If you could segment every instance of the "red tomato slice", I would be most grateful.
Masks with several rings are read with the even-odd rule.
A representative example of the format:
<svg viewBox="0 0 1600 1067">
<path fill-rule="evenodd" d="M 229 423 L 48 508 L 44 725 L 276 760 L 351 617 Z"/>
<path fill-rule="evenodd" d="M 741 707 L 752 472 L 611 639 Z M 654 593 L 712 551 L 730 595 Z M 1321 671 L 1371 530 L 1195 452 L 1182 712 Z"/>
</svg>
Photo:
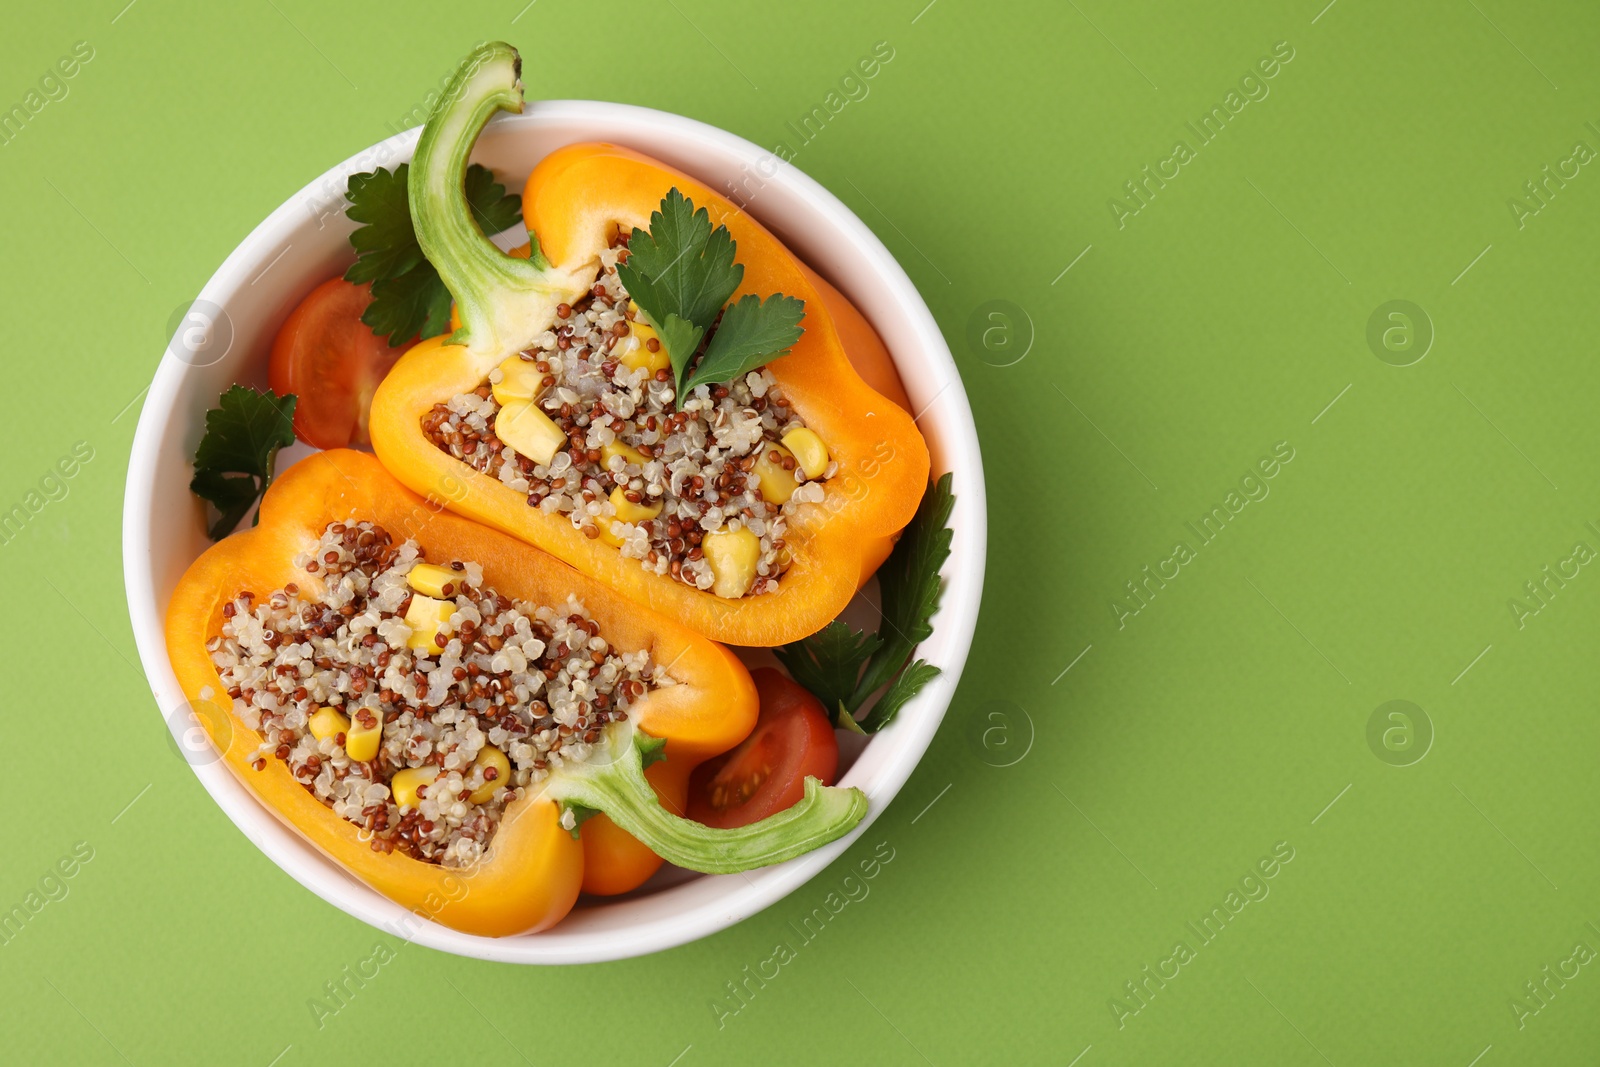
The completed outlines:
<svg viewBox="0 0 1600 1067">
<path fill-rule="evenodd" d="M 293 421 L 297 437 L 309 444 L 323 449 L 368 445 L 368 413 L 373 392 L 407 347 L 390 348 L 385 338 L 376 336 L 360 318 L 370 302 L 370 287 L 335 278 L 320 284 L 294 309 L 274 340 L 269 369 L 269 383 L 274 393 L 298 395 Z"/>
<path fill-rule="evenodd" d="M 708 826 L 723 828 L 741 827 L 790 807 L 802 798 L 806 776 L 819 778 L 824 784 L 833 784 L 837 771 L 839 751 L 833 725 L 819 699 L 775 668 L 761 668 L 752 672 L 760 700 L 759 718 L 751 734 L 738 747 L 699 766 L 691 776 L 687 817 Z"/>
</svg>

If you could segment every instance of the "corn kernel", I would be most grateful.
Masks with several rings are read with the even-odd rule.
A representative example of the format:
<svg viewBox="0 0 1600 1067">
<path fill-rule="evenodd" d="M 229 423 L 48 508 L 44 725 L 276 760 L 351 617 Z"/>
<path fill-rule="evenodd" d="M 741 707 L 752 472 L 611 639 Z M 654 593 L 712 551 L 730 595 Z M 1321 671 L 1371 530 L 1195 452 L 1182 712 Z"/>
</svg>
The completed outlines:
<svg viewBox="0 0 1600 1067">
<path fill-rule="evenodd" d="M 663 502 L 658 498 L 653 504 L 631 502 L 627 499 L 625 490 L 620 486 L 612 490 L 609 499 L 615 510 L 617 519 L 624 522 L 636 523 L 655 518 L 662 512 Z"/>
<path fill-rule="evenodd" d="M 617 440 L 612 440 L 601 447 L 603 463 L 609 470 L 609 460 L 614 456 L 623 456 L 626 463 L 642 466 L 649 462 L 649 458 L 645 456 L 640 451 Z"/>
<path fill-rule="evenodd" d="M 786 469 L 780 460 L 794 458 L 791 452 L 782 445 L 763 442 L 760 453 L 751 470 L 759 476 L 759 492 L 763 499 L 771 503 L 781 505 L 787 502 L 798 485 L 792 470 Z M 772 457 L 775 452 L 780 457 L 776 462 Z"/>
<path fill-rule="evenodd" d="M 407 575 L 407 582 L 413 590 L 428 597 L 447 597 L 454 596 L 464 582 L 462 574 L 448 567 L 424 563 L 415 565 Z"/>
<path fill-rule="evenodd" d="M 630 321 L 630 333 L 620 346 L 620 362 L 630 369 L 648 368 L 652 372 L 669 368 L 671 363 L 669 354 L 659 339 L 659 335 L 649 324 L 642 321 Z M 657 340 L 657 349 L 651 352 L 648 342 L 652 340 Z"/>
<path fill-rule="evenodd" d="M 351 723 L 341 712 L 331 707 L 322 707 L 311 716 L 308 729 L 316 739 L 323 740 L 336 737 L 340 733 L 348 732 Z"/>
<path fill-rule="evenodd" d="M 701 545 L 706 560 L 714 576 L 712 591 L 717 596 L 732 599 L 744 596 L 754 580 L 761 549 L 759 538 L 745 527 L 736 530 L 722 530 L 706 535 Z"/>
<path fill-rule="evenodd" d="M 375 723 L 369 728 L 361 724 L 359 714 L 347 730 L 345 749 L 346 753 L 351 760 L 366 762 L 376 758 L 382 737 L 382 717 L 378 712 L 368 711 Z"/>
<path fill-rule="evenodd" d="M 420 594 L 414 594 L 406 613 L 405 622 L 413 631 L 407 643 L 410 648 L 432 654 L 440 653 L 444 649 L 436 640 L 438 634 L 447 628 L 449 619 L 456 609 L 453 603 L 436 599 Z"/>
<path fill-rule="evenodd" d="M 497 772 L 492 779 L 487 779 L 483 785 L 468 795 L 471 803 L 482 804 L 489 802 L 497 789 L 511 785 L 511 768 L 507 756 L 499 749 L 488 745 L 479 752 L 473 764 L 487 772 L 491 767 Z"/>
<path fill-rule="evenodd" d="M 826 471 L 830 461 L 830 456 L 826 445 L 816 433 L 808 428 L 803 427 L 792 430 L 783 436 L 782 441 L 789 449 L 808 478 L 813 479 L 821 477 Z"/>
<path fill-rule="evenodd" d="M 502 375 L 501 381 L 491 384 L 492 395 L 503 406 L 519 401 L 532 401 L 542 393 L 543 376 L 533 362 L 522 359 L 520 355 L 513 355 L 497 366 Z"/>
<path fill-rule="evenodd" d="M 627 500 L 624 489 L 620 486 L 612 490 L 609 499 L 615 510 L 615 516 L 596 516 L 596 524 L 602 541 L 614 547 L 620 547 L 623 543 L 623 537 L 612 530 L 613 522 L 637 523 L 652 519 L 661 513 L 664 504 L 658 499 L 653 504 L 635 503 Z"/>
<path fill-rule="evenodd" d="M 497 437 L 519 455 L 527 456 L 539 465 L 548 465 L 567 440 L 563 431 L 531 401 L 515 401 L 502 407 L 495 420 L 494 430 Z"/>
<path fill-rule="evenodd" d="M 620 548 L 624 543 L 624 539 L 618 534 L 613 532 L 614 519 L 609 516 L 596 516 L 594 520 L 598 533 L 599 540 L 614 548 Z"/>
<path fill-rule="evenodd" d="M 390 787 L 393 799 L 396 805 L 402 808 L 418 808 L 421 798 L 418 792 L 420 788 L 433 782 L 439 776 L 440 770 L 436 765 L 419 768 L 407 768 L 396 772 L 391 778 Z"/>
</svg>

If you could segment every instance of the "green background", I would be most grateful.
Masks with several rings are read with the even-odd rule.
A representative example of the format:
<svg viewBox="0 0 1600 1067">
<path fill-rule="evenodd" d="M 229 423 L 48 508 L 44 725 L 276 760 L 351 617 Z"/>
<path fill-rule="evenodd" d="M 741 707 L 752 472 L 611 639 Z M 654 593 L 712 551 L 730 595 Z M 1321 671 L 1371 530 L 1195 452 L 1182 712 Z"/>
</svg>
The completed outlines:
<svg viewBox="0 0 1600 1067">
<path fill-rule="evenodd" d="M 12 1062 L 297 1064 L 318 1062 L 937 1063 L 1591 1064 L 1600 1056 L 1599 913 L 1597 706 L 1600 579 L 1575 560 L 1539 605 L 1523 588 L 1600 538 L 1594 327 L 1600 180 L 1589 165 L 1533 202 L 1522 186 L 1600 139 L 1593 5 L 1478 0 L 1396 5 L 1354 0 L 1149 6 L 916 0 L 761 6 L 733 2 L 336 5 L 280 0 L 222 6 L 109 0 L 13 11 L 0 42 L 0 104 L 16 103 L 80 39 L 95 56 L 0 154 L 7 330 L 3 510 L 21 502 L 79 440 L 95 455 L 0 553 L 0 640 L 11 654 L 0 911 L 20 902 L 78 841 L 95 855 L 0 953 L 0 1038 Z M 256 222 L 322 170 L 388 134 L 473 42 L 498 36 L 523 48 L 530 95 L 630 101 L 692 116 L 773 147 L 881 40 L 895 56 L 795 159 L 877 231 L 920 287 L 958 357 L 986 452 L 991 546 L 981 626 L 947 722 L 899 798 L 841 863 L 763 914 L 687 947 L 616 965 L 517 970 L 400 945 L 315 899 L 260 855 L 211 803 L 168 739 L 138 666 L 122 597 L 120 495 L 141 392 L 160 358 L 170 320 Z M 712 1004 L 882 841 L 895 858 L 775 979 L 720 1025 Z M 1188 129 L 1281 41 L 1294 57 L 1202 148 Z M 1282 441 L 1294 458 L 1205 546 L 1189 529 Z M 1275 848 L 1292 856 L 1208 945 L 1190 930 Z M 1120 225 L 1110 202 L 1182 138 L 1196 156 Z M 383 944 L 394 959 L 320 1028 L 307 1002 Z M 1126 587 L 1182 540 L 1195 554 L 1135 615 Z M 1141 1003 L 1125 991 L 1182 939 L 1194 956 Z M 1388 335 L 1399 355 L 1367 340 L 1372 314 L 1394 299 L 1419 306 Z M 1409 719 L 1368 722 L 1391 699 L 1414 703 Z M 1577 966 L 1535 1001 L 1523 985 Z"/>
</svg>

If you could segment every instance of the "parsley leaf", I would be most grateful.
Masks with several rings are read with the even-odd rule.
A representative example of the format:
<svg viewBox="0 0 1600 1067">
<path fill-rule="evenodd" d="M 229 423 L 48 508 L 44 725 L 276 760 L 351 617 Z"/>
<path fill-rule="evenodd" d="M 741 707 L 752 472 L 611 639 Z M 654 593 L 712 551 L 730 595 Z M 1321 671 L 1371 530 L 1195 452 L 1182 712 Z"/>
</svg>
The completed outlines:
<svg viewBox="0 0 1600 1067">
<path fill-rule="evenodd" d="M 707 209 L 696 206 L 674 186 L 651 216 L 649 233 L 635 228 L 630 235 L 628 259 L 617 267 L 620 279 L 647 322 L 659 333 L 673 367 L 676 393 L 680 398 L 699 385 L 730 381 L 786 352 L 803 332 L 797 327 L 804 315 L 804 301 L 777 293 L 764 300 L 750 293 L 731 306 L 724 307 L 743 280 L 744 268 L 734 261 L 736 245 L 725 225 L 713 229 Z M 709 332 L 711 337 L 697 367 L 690 371 L 701 342 Z"/>
<path fill-rule="evenodd" d="M 700 361 L 679 391 L 685 394 L 699 385 L 733 380 L 787 352 L 804 332 L 799 325 L 804 315 L 805 304 L 802 300 L 780 294 L 771 295 L 764 301 L 752 294 L 748 294 L 727 308 Z"/>
<path fill-rule="evenodd" d="M 659 210 L 651 214 L 649 233 L 634 228 L 630 236 L 628 260 L 617 271 L 629 294 L 659 331 L 672 313 L 706 332 L 742 280 L 744 268 L 734 262 L 735 243 L 725 225 L 713 229 L 706 208 L 698 209 L 674 186 L 663 199 Z M 675 366 L 686 365 L 693 352 L 676 353 L 668 346 Z"/>
<path fill-rule="evenodd" d="M 345 213 L 351 220 L 361 224 L 348 238 L 359 258 L 345 273 L 345 279 L 357 284 L 395 277 L 425 261 L 413 231 L 408 202 L 408 164 L 401 164 L 394 172 L 381 168 L 373 172 L 353 175 L 348 179 L 346 197 L 350 204 Z"/>
<path fill-rule="evenodd" d="M 219 516 L 207 529 L 212 540 L 220 540 L 235 528 L 261 494 L 257 479 L 247 474 L 227 475 L 213 469 L 197 469 L 190 483 L 191 491 L 214 506 Z"/>
<path fill-rule="evenodd" d="M 776 656 L 797 682 L 818 697 L 838 725 L 851 716 L 849 704 L 863 665 L 882 644 L 882 638 L 855 629 L 837 618 L 823 629 L 805 640 L 774 649 Z"/>
<path fill-rule="evenodd" d="M 682 382 L 682 370 L 689 363 L 704 337 L 704 329 L 682 318 L 675 313 L 669 313 L 657 328 L 658 334 L 669 355 L 678 382 Z M 683 353 L 681 360 L 676 353 Z"/>
<path fill-rule="evenodd" d="M 361 318 L 378 336 L 389 336 L 391 348 L 406 343 L 412 338 L 428 338 L 448 331 L 452 298 L 431 265 L 424 262 L 406 273 L 372 282 L 372 299 Z"/>
<path fill-rule="evenodd" d="M 277 452 L 295 441 L 292 419 L 297 398 L 293 394 L 280 397 L 270 391 L 262 393 L 236 384 L 221 395 L 218 407 L 206 413 L 206 431 L 196 452 L 191 491 L 214 505 L 220 517 L 207 528 L 212 540 L 220 540 L 233 530 L 272 483 Z"/>
<path fill-rule="evenodd" d="M 409 163 L 402 163 L 392 171 L 380 168 L 372 172 L 352 175 L 347 183 L 348 216 L 360 225 L 349 237 L 358 259 L 343 275 L 351 283 L 372 283 L 372 302 L 361 318 L 378 335 L 388 337 L 391 348 L 405 344 L 415 337 L 427 338 L 447 331 L 451 296 L 432 264 L 426 260 L 414 231 L 408 196 Z M 507 193 L 489 169 L 475 163 L 468 168 L 464 183 L 465 198 L 482 232 L 491 236 L 515 225 L 520 219 L 520 196 Z M 544 261 L 536 246 L 531 258 Z"/>
<path fill-rule="evenodd" d="M 773 650 L 793 678 L 828 706 L 836 725 L 870 734 L 885 727 L 906 703 L 941 671 L 921 659 L 906 664 L 918 644 L 933 633 L 929 620 L 937 610 L 942 593 L 940 571 L 949 554 L 952 536 L 948 523 L 954 501 L 949 472 L 930 485 L 913 519 L 878 574 L 882 599 L 880 629 L 870 636 L 837 619 L 815 635 Z M 858 724 L 854 716 L 873 694 L 888 686 Z"/>
<path fill-rule="evenodd" d="M 507 194 L 504 186 L 495 180 L 493 172 L 483 165 L 473 164 L 468 167 L 464 181 L 464 190 L 468 205 L 482 232 L 488 237 L 513 227 L 522 221 L 520 195 L 515 193 Z"/>
<path fill-rule="evenodd" d="M 878 574 L 881 596 L 883 648 L 873 657 L 855 692 L 858 702 L 891 679 L 922 640 L 931 635 L 929 620 L 937 609 L 943 589 L 939 573 L 950 552 L 952 532 L 947 525 L 954 501 L 951 491 L 951 474 L 946 473 L 926 492 L 916 514 Z"/>
<path fill-rule="evenodd" d="M 860 731 L 869 734 L 875 732 L 891 721 L 903 705 L 913 697 L 929 682 L 941 673 L 941 669 L 918 659 L 909 664 L 890 685 L 871 710 L 865 721 L 859 724 Z"/>
</svg>

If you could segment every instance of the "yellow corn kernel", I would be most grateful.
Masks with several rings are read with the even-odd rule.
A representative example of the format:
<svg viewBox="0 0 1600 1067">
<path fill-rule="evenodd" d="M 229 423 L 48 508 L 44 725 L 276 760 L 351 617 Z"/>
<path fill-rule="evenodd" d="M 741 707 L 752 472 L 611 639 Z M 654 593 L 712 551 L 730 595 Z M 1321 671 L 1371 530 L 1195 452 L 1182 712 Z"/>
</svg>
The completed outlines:
<svg viewBox="0 0 1600 1067">
<path fill-rule="evenodd" d="M 794 459 L 792 453 L 783 446 L 763 441 L 760 453 L 752 468 L 759 478 L 759 492 L 763 499 L 770 503 L 781 505 L 787 502 L 799 484 L 791 470 L 785 469 L 782 463 L 772 458 L 775 452 L 781 459 Z"/>
<path fill-rule="evenodd" d="M 652 352 L 646 347 L 641 346 L 622 356 L 620 361 L 631 369 L 636 369 L 640 366 L 647 368 L 652 375 L 659 371 L 671 369 L 671 358 L 664 347 Z"/>
<path fill-rule="evenodd" d="M 527 457 L 540 465 L 548 465 L 567 440 L 562 429 L 531 401 L 514 401 L 502 407 L 495 420 L 494 428 L 496 436 L 516 453 Z"/>
<path fill-rule="evenodd" d="M 614 522 L 638 523 L 654 518 L 660 514 L 664 504 L 659 500 L 650 505 L 632 503 L 626 499 L 625 490 L 621 487 L 617 487 L 611 492 L 609 499 L 616 511 L 616 516 L 597 516 L 596 521 L 600 539 L 605 543 L 613 547 L 621 547 L 624 542 L 623 537 L 612 529 Z"/>
<path fill-rule="evenodd" d="M 611 530 L 615 519 L 609 516 L 596 516 L 594 520 L 598 533 L 598 538 L 604 543 L 614 548 L 620 548 L 624 543 L 623 538 Z"/>
<path fill-rule="evenodd" d="M 614 440 L 602 446 L 602 453 L 603 463 L 609 470 L 609 460 L 614 456 L 623 456 L 626 463 L 642 466 L 649 462 L 649 458 L 645 456 L 640 451 L 617 440 Z"/>
<path fill-rule="evenodd" d="M 494 398 L 503 406 L 519 401 L 531 401 L 538 397 L 542 391 L 543 376 L 533 362 L 522 359 L 520 355 L 513 355 L 497 366 L 502 375 L 501 381 L 490 384 Z"/>
<path fill-rule="evenodd" d="M 669 354 L 659 339 L 659 335 L 649 324 L 642 321 L 630 321 L 630 335 L 621 342 L 619 357 L 621 363 L 630 369 L 648 368 L 652 372 L 669 368 L 671 363 Z M 657 340 L 657 349 L 651 352 L 648 342 L 652 340 Z"/>
<path fill-rule="evenodd" d="M 743 596 L 749 589 L 756 576 L 756 569 L 761 550 L 759 538 L 748 529 L 742 527 L 737 530 L 721 530 L 704 536 L 701 546 L 706 560 L 714 576 L 712 591 L 717 596 L 732 599 Z"/>
<path fill-rule="evenodd" d="M 346 733 L 350 727 L 350 720 L 335 708 L 329 707 L 322 707 L 311 716 L 309 723 L 309 730 L 316 739 L 323 740 L 336 737 L 340 733 Z"/>
<path fill-rule="evenodd" d="M 826 471 L 830 461 L 829 451 L 821 438 L 812 430 L 803 427 L 792 430 L 783 436 L 782 441 L 789 449 L 808 478 L 813 479 L 821 477 Z"/>
<path fill-rule="evenodd" d="M 511 786 L 511 769 L 509 759 L 501 750 L 492 746 L 487 746 L 478 753 L 473 765 L 487 772 L 492 767 L 496 772 L 492 779 L 487 776 L 484 784 L 469 794 L 470 801 L 475 804 L 483 804 L 489 802 L 498 788 Z"/>
<path fill-rule="evenodd" d="M 413 590 L 428 597 L 450 597 L 460 590 L 464 577 L 462 572 L 458 572 L 449 567 L 423 563 L 415 565 L 407 575 L 407 582 Z"/>
<path fill-rule="evenodd" d="M 417 808 L 420 802 L 419 789 L 433 782 L 439 776 L 440 770 L 436 765 L 419 768 L 407 768 L 396 772 L 391 778 L 390 788 L 395 804 L 402 808 Z"/>
<path fill-rule="evenodd" d="M 455 611 L 455 604 L 420 594 L 414 594 L 406 613 L 405 622 L 413 631 L 407 643 L 410 648 L 432 654 L 440 653 L 444 648 L 436 640 L 438 634 L 447 628 L 449 619 Z"/>
<path fill-rule="evenodd" d="M 631 337 L 636 337 L 640 345 L 644 345 L 648 340 L 655 339 L 659 340 L 659 336 L 656 330 L 647 322 L 641 319 L 635 319 L 628 322 Z"/>
<path fill-rule="evenodd" d="M 363 726 L 358 715 L 346 731 L 345 752 L 352 761 L 367 762 L 376 758 L 382 738 L 382 717 L 378 712 L 368 711 L 375 723 L 371 728 Z"/>
<path fill-rule="evenodd" d="M 659 498 L 653 503 L 634 503 L 628 500 L 621 486 L 612 489 L 609 499 L 615 510 L 617 519 L 624 522 L 636 523 L 655 518 L 662 512 L 663 504 Z"/>
</svg>

